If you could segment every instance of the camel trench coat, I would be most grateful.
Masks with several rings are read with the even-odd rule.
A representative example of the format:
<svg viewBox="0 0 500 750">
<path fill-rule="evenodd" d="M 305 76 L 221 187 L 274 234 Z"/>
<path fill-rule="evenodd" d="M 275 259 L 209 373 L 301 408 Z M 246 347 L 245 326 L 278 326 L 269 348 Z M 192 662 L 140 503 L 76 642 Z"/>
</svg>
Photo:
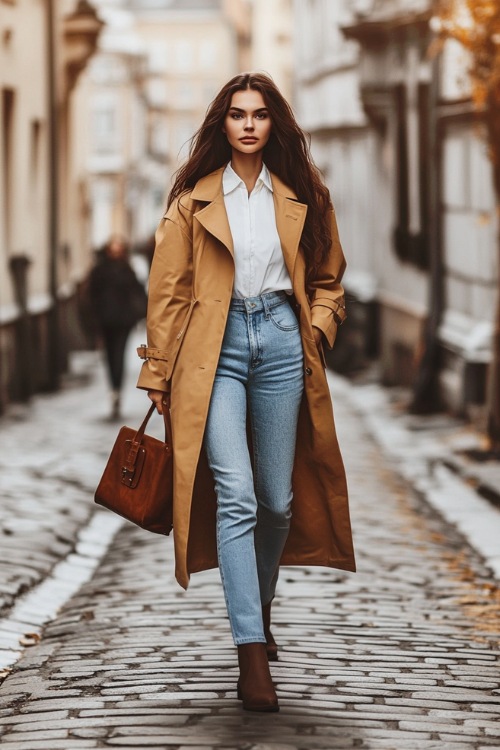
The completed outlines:
<svg viewBox="0 0 500 750">
<path fill-rule="evenodd" d="M 204 431 L 233 288 L 234 271 L 233 244 L 223 197 L 222 168 L 198 181 L 194 189 L 174 201 L 157 229 L 155 251 L 150 275 L 147 332 L 148 343 L 137 350 L 145 360 L 138 381 L 138 388 L 170 391 L 174 457 L 174 516 L 173 527 L 177 581 L 187 589 L 190 574 L 217 566 L 216 533 L 216 500 L 213 480 L 203 448 Z M 324 369 L 322 350 L 315 344 L 312 324 L 320 328 L 329 347 L 333 347 L 338 323 L 345 317 L 341 278 L 346 266 L 332 210 L 332 252 L 316 280 L 305 289 L 306 265 L 300 242 L 307 208 L 285 184 L 272 174 L 276 220 L 285 262 L 293 285 L 295 310 L 299 319 L 304 355 L 304 393 L 300 411 L 293 479 L 293 499 L 291 528 L 281 563 L 288 565 L 319 565 L 355 571 L 345 473 L 335 431 L 331 399 Z"/>
</svg>

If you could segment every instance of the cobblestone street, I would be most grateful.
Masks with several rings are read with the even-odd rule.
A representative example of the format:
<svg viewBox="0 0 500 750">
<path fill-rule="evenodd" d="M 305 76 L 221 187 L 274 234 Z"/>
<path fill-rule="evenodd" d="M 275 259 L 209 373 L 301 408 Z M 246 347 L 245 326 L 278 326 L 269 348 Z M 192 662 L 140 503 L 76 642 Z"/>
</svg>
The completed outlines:
<svg viewBox="0 0 500 750">
<path fill-rule="evenodd" d="M 39 643 L 35 638 L 0 686 L 0 743 L 8 750 L 79 750 L 109 747 L 141 748 L 271 750 L 354 748 L 440 750 L 500 748 L 500 595 L 491 575 L 475 551 L 401 479 L 371 437 L 339 384 L 333 388 L 336 419 L 348 473 L 359 573 L 349 574 L 324 569 L 283 568 L 274 609 L 275 635 L 281 647 L 279 663 L 271 665 L 282 709 L 278 715 L 244 713 L 236 698 L 237 660 L 230 636 L 217 570 L 194 575 L 187 594 L 180 589 L 173 578 L 172 542 L 124 524 L 93 575 L 48 624 Z M 102 379 L 81 391 L 78 408 L 74 390 L 52 398 L 56 409 L 67 410 L 66 463 L 77 473 L 85 467 L 86 480 L 71 497 L 76 506 L 62 516 L 71 526 L 91 513 L 92 485 L 101 469 L 117 427 L 98 422 L 98 392 L 104 393 Z M 17 501 L 35 505 L 39 515 L 46 497 L 45 533 L 59 524 L 55 503 L 67 508 L 70 485 L 46 470 L 42 481 L 30 483 L 22 470 Z M 139 418 L 146 400 L 133 394 L 127 424 Z M 42 557 L 61 543 L 49 537 L 40 539 Z M 38 430 L 33 452 L 43 440 L 43 430 L 34 413 L 31 435 Z M 46 558 L 35 578 L 41 579 L 51 565 Z M 24 537 L 24 556 L 29 537 Z"/>
</svg>

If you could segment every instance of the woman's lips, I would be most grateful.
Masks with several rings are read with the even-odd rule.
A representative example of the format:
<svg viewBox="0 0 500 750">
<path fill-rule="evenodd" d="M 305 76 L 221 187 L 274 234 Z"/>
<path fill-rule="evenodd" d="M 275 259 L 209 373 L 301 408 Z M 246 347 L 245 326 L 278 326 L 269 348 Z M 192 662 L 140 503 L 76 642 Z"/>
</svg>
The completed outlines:
<svg viewBox="0 0 500 750">
<path fill-rule="evenodd" d="M 243 137 L 245 138 L 241 138 L 240 141 L 246 143 L 253 143 L 257 142 L 258 139 L 253 137 Z"/>
</svg>

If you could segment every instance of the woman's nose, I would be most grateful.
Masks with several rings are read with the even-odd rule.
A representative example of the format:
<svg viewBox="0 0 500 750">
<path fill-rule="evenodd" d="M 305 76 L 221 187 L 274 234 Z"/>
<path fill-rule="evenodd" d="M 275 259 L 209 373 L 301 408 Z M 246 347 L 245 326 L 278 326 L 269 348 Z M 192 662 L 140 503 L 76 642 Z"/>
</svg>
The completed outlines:
<svg viewBox="0 0 500 750">
<path fill-rule="evenodd" d="M 254 129 L 253 120 L 250 118 L 249 117 L 246 121 L 244 130 L 252 130 Z"/>
</svg>

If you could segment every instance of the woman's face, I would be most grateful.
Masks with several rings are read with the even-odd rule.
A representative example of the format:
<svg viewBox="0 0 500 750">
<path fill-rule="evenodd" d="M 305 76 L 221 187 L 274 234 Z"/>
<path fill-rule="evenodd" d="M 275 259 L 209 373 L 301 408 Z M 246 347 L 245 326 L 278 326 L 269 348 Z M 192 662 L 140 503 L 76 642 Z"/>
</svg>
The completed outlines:
<svg viewBox="0 0 500 750">
<path fill-rule="evenodd" d="M 111 238 L 107 246 L 106 251 L 109 257 L 113 259 L 120 259 L 126 257 L 126 245 L 120 237 L 116 236 Z"/>
<path fill-rule="evenodd" d="M 262 94 L 258 91 L 250 89 L 235 92 L 232 97 L 230 107 L 224 121 L 224 131 L 230 144 L 233 149 L 243 154 L 254 154 L 262 150 L 268 141 L 271 133 L 272 126 L 271 119 Z"/>
</svg>

